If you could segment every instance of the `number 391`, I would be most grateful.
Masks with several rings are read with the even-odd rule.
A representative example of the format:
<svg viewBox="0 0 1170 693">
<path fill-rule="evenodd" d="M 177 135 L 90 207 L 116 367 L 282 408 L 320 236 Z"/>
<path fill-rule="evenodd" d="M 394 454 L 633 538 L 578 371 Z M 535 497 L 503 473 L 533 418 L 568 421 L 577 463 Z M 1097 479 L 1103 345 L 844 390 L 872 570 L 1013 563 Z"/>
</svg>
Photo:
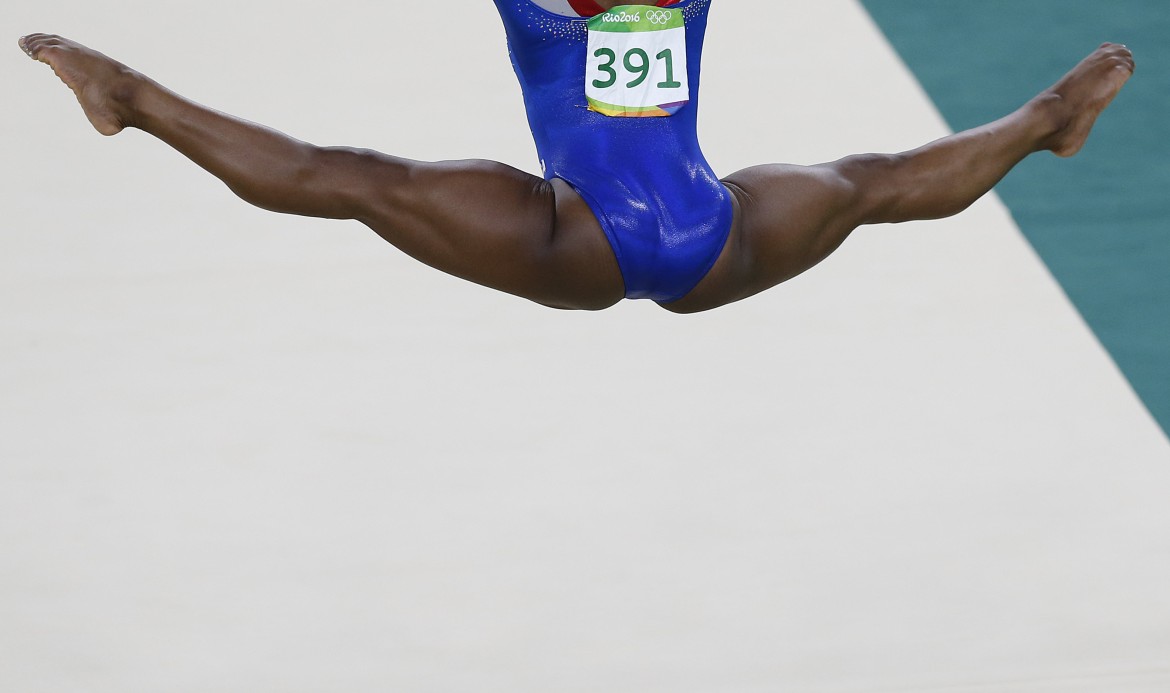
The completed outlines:
<svg viewBox="0 0 1170 693">
<path fill-rule="evenodd" d="M 642 84 L 649 77 L 651 70 L 651 60 L 644 49 L 634 48 L 625 53 L 621 62 L 625 68 L 634 78 L 625 85 L 628 88 L 635 88 Z M 606 75 L 606 79 L 595 79 L 592 83 L 595 88 L 606 89 L 615 85 L 619 78 L 618 73 L 614 66 L 617 64 L 617 54 L 610 48 L 599 48 L 593 55 L 606 61 L 596 66 L 598 70 Z M 666 65 L 666 80 L 657 84 L 660 89 L 682 88 L 682 84 L 674 79 L 673 53 L 670 48 L 657 53 L 655 58 Z"/>
</svg>

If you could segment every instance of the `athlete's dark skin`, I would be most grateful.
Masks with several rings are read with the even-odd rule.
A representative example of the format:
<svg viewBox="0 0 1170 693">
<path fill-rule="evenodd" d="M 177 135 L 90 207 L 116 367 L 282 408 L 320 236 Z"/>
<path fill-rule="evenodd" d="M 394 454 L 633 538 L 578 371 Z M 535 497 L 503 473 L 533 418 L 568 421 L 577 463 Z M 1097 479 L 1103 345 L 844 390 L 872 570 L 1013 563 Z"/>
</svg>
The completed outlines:
<svg viewBox="0 0 1170 693">
<path fill-rule="evenodd" d="M 579 195 L 562 180 L 547 181 L 499 163 L 484 161 L 425 163 L 358 149 L 317 147 L 193 103 L 112 59 L 59 36 L 36 34 L 20 38 L 19 46 L 33 58 L 47 64 L 75 93 L 92 125 L 105 136 L 133 126 L 156 136 L 226 183 L 241 198 L 259 207 L 283 213 L 361 221 L 404 252 L 442 271 L 555 308 L 592 310 L 608 308 L 624 298 L 624 285 L 614 255 L 595 216 Z M 1105 43 L 1054 85 L 1005 118 L 901 154 L 864 154 L 817 166 L 763 165 L 734 173 L 723 180 L 733 195 L 735 214 L 729 240 L 712 270 L 687 296 L 663 307 L 681 314 L 708 310 L 754 295 L 806 271 L 834 251 L 859 225 L 939 218 L 957 214 L 986 193 L 1024 157 L 1045 150 L 1069 157 L 1081 149 L 1096 119 L 1134 72 L 1133 56 L 1125 46 Z M 601 0 L 603 9 L 622 4 L 654 5 L 653 0 Z"/>
</svg>

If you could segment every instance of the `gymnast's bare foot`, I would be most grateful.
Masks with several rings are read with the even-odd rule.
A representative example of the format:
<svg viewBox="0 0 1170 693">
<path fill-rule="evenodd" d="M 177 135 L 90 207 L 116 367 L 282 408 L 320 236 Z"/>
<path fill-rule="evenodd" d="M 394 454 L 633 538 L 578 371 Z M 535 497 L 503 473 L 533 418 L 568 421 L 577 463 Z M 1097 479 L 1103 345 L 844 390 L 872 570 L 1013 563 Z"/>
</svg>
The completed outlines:
<svg viewBox="0 0 1170 693">
<path fill-rule="evenodd" d="M 1106 43 L 1088 56 L 1052 87 L 1038 97 L 1038 101 L 1044 101 L 1056 118 L 1057 130 L 1045 140 L 1041 148 L 1050 150 L 1059 156 L 1068 157 L 1078 153 L 1084 145 L 1097 118 L 1111 102 L 1134 72 L 1135 64 L 1132 52 L 1123 45 Z"/>
<path fill-rule="evenodd" d="M 90 122 L 102 135 L 114 135 L 131 124 L 132 102 L 142 80 L 141 76 L 120 63 L 75 42 L 53 35 L 34 34 L 20 38 L 19 45 L 31 58 L 49 65 L 61 80 L 73 91 Z"/>
</svg>

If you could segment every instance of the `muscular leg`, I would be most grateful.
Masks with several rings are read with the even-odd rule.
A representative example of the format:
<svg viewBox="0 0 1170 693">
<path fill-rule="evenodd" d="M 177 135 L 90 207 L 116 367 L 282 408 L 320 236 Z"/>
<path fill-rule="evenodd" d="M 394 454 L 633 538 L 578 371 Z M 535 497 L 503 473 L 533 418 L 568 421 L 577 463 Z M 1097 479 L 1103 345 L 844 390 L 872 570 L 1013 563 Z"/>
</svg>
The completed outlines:
<svg viewBox="0 0 1170 693">
<path fill-rule="evenodd" d="M 1108 43 L 1091 54 L 1060 81 L 1014 113 L 988 125 L 947 137 L 912 151 L 893 155 L 860 155 L 812 167 L 776 165 L 751 168 L 729 176 L 725 182 L 737 201 L 737 216 L 728 244 L 714 269 L 691 294 L 665 308 L 678 312 L 696 312 L 746 298 L 802 273 L 828 256 L 860 225 L 940 218 L 959 213 L 985 194 L 1028 154 L 1048 149 L 1061 156 L 1071 156 L 1081 149 L 1098 115 L 1112 100 L 1135 69 L 1131 53 L 1125 47 Z"/>
<path fill-rule="evenodd" d="M 498 163 L 482 161 L 422 163 L 357 149 L 316 147 L 267 128 L 201 107 L 103 55 L 56 36 L 34 35 L 22 38 L 19 45 L 33 58 L 45 63 L 73 90 L 92 124 L 101 134 L 112 135 L 132 126 L 156 136 L 223 181 L 241 198 L 264 209 L 297 215 L 360 220 L 392 244 L 421 261 L 456 276 L 555 307 L 591 309 L 605 308 L 623 298 L 622 277 L 603 233 L 584 201 L 561 181 L 548 182 Z"/>
</svg>

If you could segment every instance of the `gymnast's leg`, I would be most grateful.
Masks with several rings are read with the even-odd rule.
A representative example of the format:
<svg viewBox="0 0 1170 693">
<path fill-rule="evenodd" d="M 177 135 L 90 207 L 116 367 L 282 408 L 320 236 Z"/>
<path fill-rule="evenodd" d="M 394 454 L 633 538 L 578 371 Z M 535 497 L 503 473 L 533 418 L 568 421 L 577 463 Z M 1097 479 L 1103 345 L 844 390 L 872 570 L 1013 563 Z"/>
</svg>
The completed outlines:
<svg viewBox="0 0 1170 693">
<path fill-rule="evenodd" d="M 584 201 L 563 181 L 548 182 L 498 163 L 480 161 L 425 163 L 397 158 L 366 150 L 317 147 L 195 104 L 103 55 L 60 37 L 39 34 L 21 38 L 20 45 L 31 57 L 45 63 L 73 90 L 92 124 L 101 134 L 112 135 L 132 126 L 156 136 L 226 183 L 241 198 L 264 209 L 297 215 L 360 220 L 398 248 L 425 263 L 456 276 L 558 308 L 601 309 L 619 301 L 624 293 L 620 272 L 600 226 Z"/>
<path fill-rule="evenodd" d="M 1125 46 L 1105 43 L 1058 82 L 1016 112 L 988 125 L 947 137 L 910 152 L 893 155 L 873 154 L 849 157 L 832 163 L 808 167 L 780 165 L 754 167 L 729 176 L 725 181 L 735 200 L 737 214 L 730 239 L 715 267 L 696 289 L 679 301 L 663 306 L 676 312 L 697 312 L 745 298 L 800 274 L 828 256 L 860 225 L 940 218 L 958 214 L 986 193 L 1021 160 L 1036 151 L 1049 150 L 1061 156 L 1071 156 L 1081 149 L 1095 121 L 1133 73 L 1133 56 Z"/>
</svg>

